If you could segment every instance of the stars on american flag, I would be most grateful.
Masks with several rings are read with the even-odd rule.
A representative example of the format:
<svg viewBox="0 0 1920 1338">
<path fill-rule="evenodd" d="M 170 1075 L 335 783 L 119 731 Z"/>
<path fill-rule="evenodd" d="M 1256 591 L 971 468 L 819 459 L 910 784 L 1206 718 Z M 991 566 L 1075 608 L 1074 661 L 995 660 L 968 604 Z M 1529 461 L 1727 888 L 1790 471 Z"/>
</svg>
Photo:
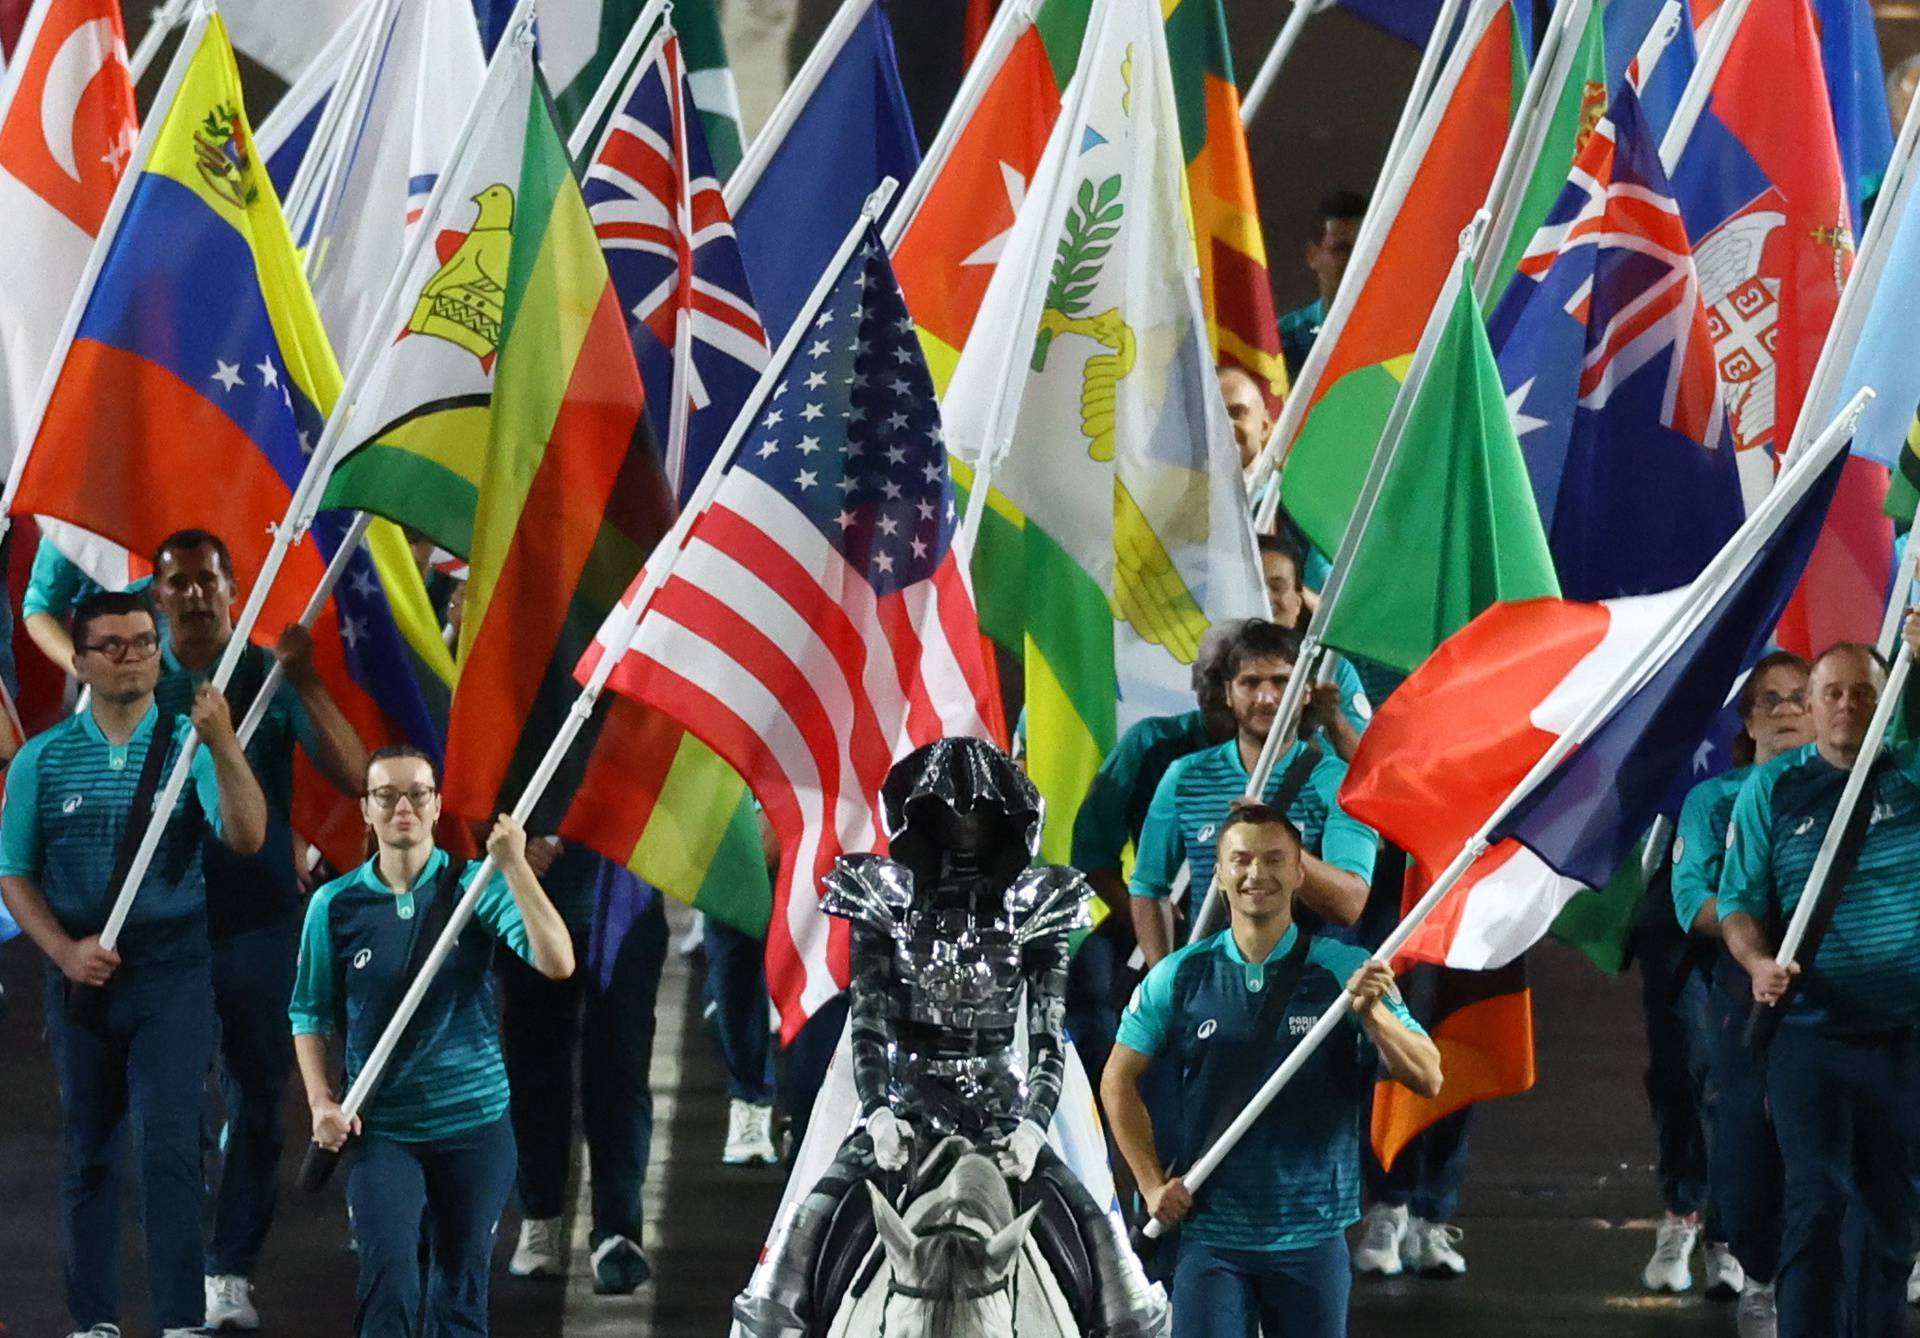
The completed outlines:
<svg viewBox="0 0 1920 1338">
<path fill-rule="evenodd" d="M 810 335 L 795 355 L 793 374 L 777 383 L 740 455 L 740 467 L 764 481 L 807 517 L 840 555 L 883 595 L 927 578 L 947 553 L 952 538 L 954 511 L 932 384 L 918 346 L 917 333 L 879 247 L 870 244 L 853 261 L 810 324 Z M 805 425 L 806 433 L 796 438 L 779 430 L 786 421 Z"/>
</svg>

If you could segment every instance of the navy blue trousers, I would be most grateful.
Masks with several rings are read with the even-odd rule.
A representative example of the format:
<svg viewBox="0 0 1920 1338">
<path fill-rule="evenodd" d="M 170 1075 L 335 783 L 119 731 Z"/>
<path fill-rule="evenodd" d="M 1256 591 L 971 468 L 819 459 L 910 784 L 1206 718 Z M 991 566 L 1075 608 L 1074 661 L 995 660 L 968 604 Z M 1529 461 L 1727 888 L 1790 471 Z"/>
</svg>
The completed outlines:
<svg viewBox="0 0 1920 1338">
<path fill-rule="evenodd" d="M 76 1329 L 120 1321 L 115 1268 L 119 1242 L 119 1162 L 130 1134 L 144 1229 L 150 1303 L 155 1328 L 196 1327 L 204 1322 L 201 1137 L 202 1101 L 212 1042 L 211 982 L 207 963 L 121 966 L 105 990 L 104 1006 L 85 1024 L 70 1019 L 65 1006 L 66 982 L 56 969 L 48 968 L 46 1003 L 48 1031 L 63 1108 L 62 1226 L 67 1304 Z"/>
<path fill-rule="evenodd" d="M 513 1185 L 516 1156 L 511 1121 L 505 1116 L 482 1126 L 432 1141 L 408 1143 L 372 1134 L 353 1140 L 346 1190 L 359 1260 L 355 1332 L 358 1338 L 484 1338 L 488 1331 L 489 1269 L 497 1227 Z M 424 1291 L 420 1264 L 423 1233 L 429 1256 Z"/>
<path fill-rule="evenodd" d="M 755 937 L 709 916 L 705 918 L 704 940 L 707 968 L 703 991 L 704 1002 L 711 1008 L 710 1023 L 715 1044 L 726 1072 L 729 1098 L 765 1106 L 774 1104 L 776 1078 L 764 963 L 765 937 Z"/>
<path fill-rule="evenodd" d="M 213 995 L 218 1024 L 219 1080 L 228 1131 L 207 1259 L 209 1274 L 251 1276 L 258 1261 L 276 1208 L 276 1172 L 285 1142 L 283 1108 L 293 1062 L 291 1035 L 286 1016 L 294 978 L 300 927 L 295 919 L 213 940 Z"/>
<path fill-rule="evenodd" d="M 573 927 L 578 970 L 567 981 L 548 980 L 512 953 L 499 953 L 496 967 L 503 993 L 502 1038 L 511 1091 L 511 1115 L 519 1152 L 518 1194 L 524 1214 L 537 1219 L 563 1215 L 571 1150 L 574 1055 L 578 1049 L 580 1105 L 591 1169 L 593 1240 L 617 1234 L 638 1242 L 642 1239 L 641 1195 L 647 1171 L 653 1122 L 653 1103 L 649 1074 L 655 1030 L 656 1003 L 669 935 L 661 895 L 651 891 L 642 908 L 604 952 L 594 954 L 587 931 Z"/>
<path fill-rule="evenodd" d="M 1783 1024 L 1769 1049 L 1766 1085 L 1785 1171 L 1777 1293 L 1780 1338 L 1824 1338 L 1849 1332 L 1855 1338 L 1895 1338 L 1905 1332 L 1904 1284 L 1913 1256 L 1913 1227 L 1916 1205 L 1910 1137 L 1920 1088 L 1911 1031 L 1864 1037 L 1835 1035 L 1815 1026 Z M 1859 1220 L 1848 1228 L 1850 1208 Z"/>
<path fill-rule="evenodd" d="M 1716 959 L 1709 996 L 1710 1029 L 1708 1110 L 1710 1175 L 1714 1201 L 1728 1245 L 1748 1275 L 1761 1283 L 1773 1283 L 1778 1269 L 1783 1168 L 1767 1099 L 1767 1070 L 1764 1056 L 1756 1056 L 1745 1042 L 1744 1032 L 1752 1001 L 1750 977 L 1724 950 Z"/>
<path fill-rule="evenodd" d="M 1362 1138 L 1362 1161 L 1368 1202 L 1407 1207 L 1412 1215 L 1438 1224 L 1451 1222 L 1457 1210 L 1459 1193 L 1468 1166 L 1469 1134 L 1474 1107 L 1470 1106 L 1449 1115 L 1420 1133 L 1400 1152 L 1391 1169 L 1381 1168 L 1369 1138 Z M 1367 1103 L 1370 1112 L 1373 1087 L 1369 1085 Z M 1370 1115 L 1362 1127 L 1363 1131 L 1370 1126 Z"/>
<path fill-rule="evenodd" d="M 1645 1087 L 1657 1137 L 1657 1176 L 1665 1210 L 1681 1215 L 1702 1214 L 1705 1238 L 1717 1241 L 1723 1237 L 1710 1188 L 1705 1108 L 1712 1030 L 1708 1022 L 1706 982 L 1695 968 L 1694 948 L 1669 913 L 1658 926 L 1635 933 L 1635 951 L 1640 967 L 1648 1059 Z"/>
<path fill-rule="evenodd" d="M 1345 1338 L 1352 1265 L 1343 1232 L 1321 1244 L 1300 1249 L 1268 1251 L 1231 1250 L 1182 1241 L 1172 1287 L 1173 1338 Z"/>
</svg>

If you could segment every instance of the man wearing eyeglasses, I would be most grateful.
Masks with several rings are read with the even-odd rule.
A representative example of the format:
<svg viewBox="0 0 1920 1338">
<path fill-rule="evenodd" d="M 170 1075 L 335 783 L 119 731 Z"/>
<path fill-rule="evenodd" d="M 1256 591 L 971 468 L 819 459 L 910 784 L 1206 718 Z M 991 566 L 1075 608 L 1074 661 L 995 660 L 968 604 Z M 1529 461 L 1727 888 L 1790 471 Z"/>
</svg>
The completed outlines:
<svg viewBox="0 0 1920 1338">
<path fill-rule="evenodd" d="M 268 803 L 267 839 L 255 854 L 239 855 L 210 840 L 203 851 L 221 1089 L 228 1132 L 206 1263 L 205 1293 L 210 1327 L 252 1330 L 259 1322 L 249 1283 L 274 1214 L 276 1167 L 284 1145 L 283 1097 L 293 1069 L 292 1044 L 283 1017 L 292 990 L 300 929 L 300 892 L 305 870 L 290 824 L 295 749 L 303 749 L 323 777 L 345 795 L 357 794 L 366 764 L 365 748 L 314 669 L 310 635 L 297 625 L 287 628 L 272 651 L 254 644 L 244 647 L 225 693 L 234 718 L 243 719 L 277 659 L 285 674 L 245 752 Z M 157 700 L 163 709 L 182 709 L 211 676 L 231 638 L 236 579 L 228 549 L 218 536 L 199 529 L 172 534 L 155 550 L 152 593 L 165 619 Z"/>
<path fill-rule="evenodd" d="M 13 916 L 49 959 L 47 1024 L 64 1110 L 62 1203 L 67 1303 L 78 1331 L 89 1338 L 117 1338 L 120 1308 L 114 1282 L 119 1200 L 117 1156 L 123 1128 L 134 1127 L 143 1209 L 151 1317 L 165 1338 L 199 1332 L 203 1317 L 200 1139 L 203 1084 L 211 1049 L 210 964 L 202 854 L 205 827 L 233 852 L 256 852 L 266 836 L 266 801 L 237 742 L 226 701 L 209 687 L 192 696 L 189 722 L 158 708 L 154 696 L 161 665 L 156 618 L 140 595 L 104 592 L 82 601 L 74 613 L 74 671 L 90 692 L 89 708 L 28 741 L 8 772 L 0 835 L 0 889 Z M 156 773 L 160 786 L 193 730 L 203 741 L 191 763 L 191 783 L 171 812 L 114 949 L 99 940 L 116 894 L 114 867 L 146 828 L 136 800 L 153 746 L 165 749 Z"/>
</svg>

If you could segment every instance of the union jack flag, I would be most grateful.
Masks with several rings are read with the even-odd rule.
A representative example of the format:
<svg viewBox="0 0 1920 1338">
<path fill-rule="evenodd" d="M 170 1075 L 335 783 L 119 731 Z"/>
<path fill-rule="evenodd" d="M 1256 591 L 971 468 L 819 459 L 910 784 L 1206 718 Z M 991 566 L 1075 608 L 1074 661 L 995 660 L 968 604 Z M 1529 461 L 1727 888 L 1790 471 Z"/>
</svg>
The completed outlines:
<svg viewBox="0 0 1920 1338">
<path fill-rule="evenodd" d="M 628 316 L 629 333 L 644 382 L 656 439 L 666 443 L 666 475 L 685 503 L 730 428 L 768 358 L 768 342 L 754 303 L 733 228 L 684 70 L 681 47 L 671 28 L 665 26 L 642 57 L 586 173 L 584 194 L 615 288 Z M 691 342 L 688 382 L 673 394 L 661 389 L 675 385 L 674 353 L 677 324 L 687 320 Z M 675 393 L 686 396 L 685 439 L 677 439 L 671 422 Z"/>
<path fill-rule="evenodd" d="M 710 502 L 690 523 L 672 565 L 631 634 L 617 609 L 575 671 L 584 681 L 604 654 L 619 656 L 607 685 L 671 716 L 745 776 L 779 837 L 782 861 L 767 949 L 767 978 L 787 1035 L 847 982 L 845 927 L 818 908 L 819 879 L 841 852 L 874 849 L 884 831 L 877 810 L 882 782 L 895 759 L 940 736 L 1000 736 L 998 696 L 984 657 L 975 607 L 954 543 L 955 503 L 932 383 L 885 250 L 870 227 L 820 305 L 797 318 L 808 326 Z"/>
<path fill-rule="evenodd" d="M 1745 516 L 1710 323 L 1683 220 L 1633 88 L 1624 86 L 1576 156 L 1567 185 L 1537 233 L 1488 325 L 1565 596 L 1585 601 L 1666 590 L 1688 583 Z"/>
</svg>

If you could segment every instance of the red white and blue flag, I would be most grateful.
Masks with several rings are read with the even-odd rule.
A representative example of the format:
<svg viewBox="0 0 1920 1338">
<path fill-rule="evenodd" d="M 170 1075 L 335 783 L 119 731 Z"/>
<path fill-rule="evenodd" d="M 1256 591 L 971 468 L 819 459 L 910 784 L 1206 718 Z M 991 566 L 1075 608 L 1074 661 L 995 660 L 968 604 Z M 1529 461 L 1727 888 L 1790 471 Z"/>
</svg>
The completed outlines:
<svg viewBox="0 0 1920 1338">
<path fill-rule="evenodd" d="M 1761 652 L 1808 560 L 1849 457 L 1840 451 L 1793 501 L 1768 514 L 1765 535 L 1753 530 L 1754 554 L 1665 653 L 1646 665 L 1606 717 L 1492 829 L 1488 846 L 1403 950 L 1407 957 L 1467 969 L 1491 969 L 1512 961 L 1545 934 L 1564 905 L 1582 889 L 1603 887 L 1660 811 L 1670 784 L 1687 770 L 1735 680 Z M 1340 793 L 1341 808 L 1408 851 L 1429 879 L 1454 860 L 1553 746 L 1598 702 L 1614 698 L 1634 661 L 1692 591 L 1683 590 L 1594 603 L 1544 599 L 1494 605 L 1446 642 L 1374 714 Z"/>
<path fill-rule="evenodd" d="M 624 612 L 618 609 L 576 671 L 584 680 L 605 652 L 621 656 L 608 681 L 615 689 L 673 717 L 746 777 L 779 838 L 782 860 L 767 948 L 767 977 L 787 1036 L 847 982 L 845 928 L 818 909 L 819 878 L 841 852 L 875 849 L 883 840 L 877 800 L 887 770 L 903 754 L 942 735 L 1000 736 L 998 698 L 983 653 L 974 602 L 954 547 L 955 503 L 931 380 L 884 248 L 872 228 L 817 307 L 800 314 L 806 328 L 710 503 L 688 523 L 682 548 L 653 557 L 674 563 L 629 640 L 615 642 Z"/>
<path fill-rule="evenodd" d="M 644 382 L 656 440 L 667 444 L 665 473 L 682 503 L 689 498 L 750 394 L 770 355 L 737 241 L 686 75 L 679 38 L 666 26 L 643 55 L 585 175 L 583 192 L 613 283 L 627 316 L 629 333 Z M 677 325 L 682 319 L 690 324 L 691 349 L 685 441 L 676 441 L 671 428 Z"/>
<path fill-rule="evenodd" d="M 1567 185 L 1527 250 L 1489 324 L 1512 414 L 1563 590 L 1571 598 L 1592 600 L 1671 589 L 1689 582 L 1740 524 L 1744 510 L 1710 329 L 1685 227 L 1633 88 L 1624 85 L 1577 153 Z"/>
<path fill-rule="evenodd" d="M 1674 184 L 1693 242 L 1749 503 L 1771 486 L 1778 456 L 1799 431 L 1808 438 L 1825 424 L 1799 424 L 1802 405 L 1853 261 L 1851 212 L 1814 19 L 1806 0 L 1752 0 L 1717 78 L 1710 101 L 1674 171 Z M 1849 466 L 1803 586 L 1778 630 L 1781 644 L 1801 654 L 1813 653 L 1838 640 L 1875 640 L 1891 563 L 1891 526 L 1882 511 L 1889 476 L 1884 468 L 1864 458 Z"/>
</svg>

